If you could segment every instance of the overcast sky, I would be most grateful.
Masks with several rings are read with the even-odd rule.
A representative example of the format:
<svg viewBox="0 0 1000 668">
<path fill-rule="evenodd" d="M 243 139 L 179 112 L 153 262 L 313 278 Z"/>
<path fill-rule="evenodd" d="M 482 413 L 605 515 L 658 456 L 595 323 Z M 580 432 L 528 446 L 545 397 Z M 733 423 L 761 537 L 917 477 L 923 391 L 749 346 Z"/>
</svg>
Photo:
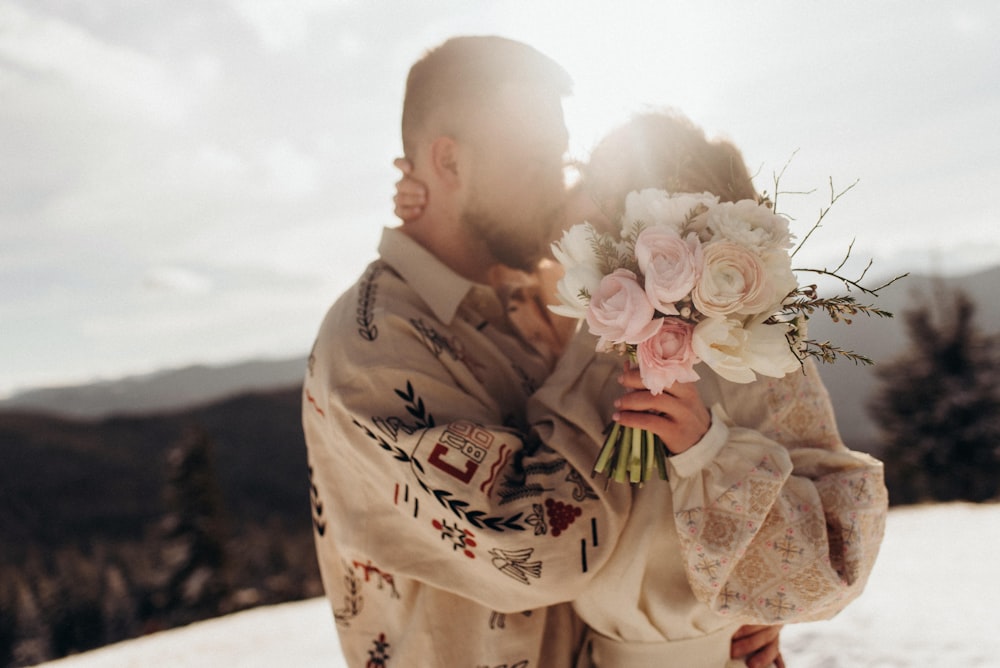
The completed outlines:
<svg viewBox="0 0 1000 668">
<path fill-rule="evenodd" d="M 373 0 L 0 0 L 0 394 L 29 386 L 87 381 L 187 364 L 305 355 L 325 309 L 371 260 L 382 226 L 394 224 L 391 203 L 402 89 L 408 67 L 424 50 L 455 34 L 501 34 L 531 43 L 561 62 L 576 79 L 575 96 L 565 104 L 574 155 L 583 158 L 603 132 L 644 107 L 676 106 L 714 135 L 727 136 L 742 148 L 762 190 L 794 152 L 782 187 L 816 193 L 778 201 L 804 234 L 828 193 L 830 178 L 838 188 L 859 180 L 802 253 L 815 266 L 833 261 L 856 236 L 855 257 L 873 257 L 881 273 L 905 270 L 962 273 L 1000 262 L 997 198 L 1000 181 L 1000 4 L 994 0 L 842 2 L 795 0 L 768 2 L 393 2 Z"/>
</svg>

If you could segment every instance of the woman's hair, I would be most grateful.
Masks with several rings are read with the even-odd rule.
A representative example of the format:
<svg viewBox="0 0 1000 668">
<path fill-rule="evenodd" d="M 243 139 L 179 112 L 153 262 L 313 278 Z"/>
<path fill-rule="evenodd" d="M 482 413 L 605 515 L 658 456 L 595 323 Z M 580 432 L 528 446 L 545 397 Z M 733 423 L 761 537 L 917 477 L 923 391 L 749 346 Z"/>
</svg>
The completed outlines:
<svg viewBox="0 0 1000 668">
<path fill-rule="evenodd" d="M 759 199 L 740 151 L 728 141 L 716 139 L 709 140 L 701 129 L 681 114 L 671 111 L 652 111 L 637 115 L 602 139 L 593 151 L 589 163 L 581 170 L 584 185 L 608 214 L 617 217 L 623 210 L 625 197 L 629 192 L 649 188 L 665 189 L 669 192 L 709 192 L 724 201 Z"/>
</svg>

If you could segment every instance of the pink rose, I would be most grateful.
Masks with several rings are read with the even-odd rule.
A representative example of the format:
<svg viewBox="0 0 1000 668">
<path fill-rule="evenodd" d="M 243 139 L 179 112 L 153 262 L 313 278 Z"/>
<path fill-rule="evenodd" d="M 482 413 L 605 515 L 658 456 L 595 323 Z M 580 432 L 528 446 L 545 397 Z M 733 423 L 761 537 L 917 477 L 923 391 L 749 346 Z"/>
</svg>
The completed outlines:
<svg viewBox="0 0 1000 668">
<path fill-rule="evenodd" d="M 709 317 L 725 317 L 731 314 L 757 314 L 773 306 L 773 290 L 769 284 L 765 268 L 757 255 L 743 246 L 727 241 L 714 241 L 704 246 L 702 274 L 692 293 L 692 300 L 698 311 Z"/>
<path fill-rule="evenodd" d="M 703 259 L 702 248 L 696 234 L 690 233 L 684 240 L 674 229 L 662 228 L 647 228 L 640 233 L 635 243 L 635 253 L 640 269 L 645 276 L 645 287 L 649 300 L 659 312 L 669 315 L 677 314 L 675 303 L 687 297 L 701 276 Z"/>
<path fill-rule="evenodd" d="M 677 382 L 694 382 L 700 378 L 693 366 L 700 361 L 692 347 L 692 340 L 694 325 L 678 318 L 666 317 L 660 319 L 661 325 L 657 333 L 637 346 L 637 356 L 640 373 L 643 383 L 652 394 L 657 395 Z"/>
<path fill-rule="evenodd" d="M 621 268 L 603 277 L 597 289 L 591 297 L 586 319 L 591 332 L 599 337 L 598 350 L 606 350 L 618 343 L 638 344 L 656 333 L 661 324 L 653 319 L 655 311 L 633 272 Z"/>
</svg>

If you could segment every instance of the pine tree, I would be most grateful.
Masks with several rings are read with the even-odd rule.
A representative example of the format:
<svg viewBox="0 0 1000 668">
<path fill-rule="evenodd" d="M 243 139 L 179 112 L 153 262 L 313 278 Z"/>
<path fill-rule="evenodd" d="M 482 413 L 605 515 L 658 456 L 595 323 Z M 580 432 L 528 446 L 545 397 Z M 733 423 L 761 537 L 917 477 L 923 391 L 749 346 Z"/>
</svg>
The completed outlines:
<svg viewBox="0 0 1000 668">
<path fill-rule="evenodd" d="M 983 501 L 996 498 L 1000 492 L 1000 369 L 999 336 L 982 334 L 974 324 L 975 304 L 965 291 L 957 290 L 948 294 L 939 283 L 930 297 L 926 295 L 904 315 L 909 344 L 895 359 L 875 369 L 881 386 L 868 408 L 883 432 L 887 484 L 894 503 L 959 500 Z"/>
<path fill-rule="evenodd" d="M 167 573 L 165 604 L 169 615 L 181 623 L 216 614 L 227 589 L 225 579 L 225 556 L 221 501 L 213 465 L 211 440 L 201 429 L 190 429 L 168 454 L 166 497 L 168 512 L 163 522 L 164 536 L 163 556 Z"/>
</svg>

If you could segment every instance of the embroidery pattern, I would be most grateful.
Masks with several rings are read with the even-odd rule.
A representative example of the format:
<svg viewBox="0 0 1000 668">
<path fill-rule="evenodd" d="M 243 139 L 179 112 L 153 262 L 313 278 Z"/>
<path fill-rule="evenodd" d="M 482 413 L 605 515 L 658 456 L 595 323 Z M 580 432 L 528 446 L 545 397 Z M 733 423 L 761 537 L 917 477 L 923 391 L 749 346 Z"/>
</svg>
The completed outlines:
<svg viewBox="0 0 1000 668">
<path fill-rule="evenodd" d="M 382 449 L 391 454 L 396 461 L 409 465 L 418 485 L 457 517 L 478 529 L 488 529 L 500 532 L 510 530 L 524 532 L 525 528 L 521 523 L 523 513 L 519 512 L 510 516 L 489 516 L 483 511 L 470 508 L 469 502 L 454 497 L 453 493 L 447 490 L 432 488 L 422 477 L 427 474 L 422 463 L 396 445 L 392 445 L 366 425 L 353 418 L 352 423 L 361 430 Z M 427 412 L 423 400 L 417 396 L 412 385 L 408 380 L 406 390 L 395 389 L 395 393 L 406 401 L 408 412 L 418 419 L 421 428 L 434 427 L 434 417 Z"/>
<path fill-rule="evenodd" d="M 551 475 L 560 471 L 566 467 L 567 463 L 565 459 L 556 459 L 546 462 L 536 462 L 524 467 L 522 463 L 525 454 L 533 454 L 537 449 L 537 445 L 531 448 L 525 443 L 525 448 L 515 455 L 513 469 L 510 473 L 506 474 L 499 493 L 499 506 L 521 499 L 541 495 L 554 489 L 545 487 L 536 482 L 528 482 L 528 477 L 534 475 Z"/>
<path fill-rule="evenodd" d="M 581 508 L 549 498 L 545 502 L 545 508 L 549 518 L 549 525 L 551 528 L 551 536 L 557 537 L 582 514 Z"/>
<path fill-rule="evenodd" d="M 378 576 L 377 585 L 377 589 L 381 590 L 384 589 L 384 585 L 388 585 L 390 589 L 390 594 L 391 598 L 398 599 L 401 597 L 395 587 L 393 576 L 372 565 L 370 560 L 365 564 L 355 560 L 353 563 L 354 568 L 359 569 L 364 573 L 365 583 L 369 582 L 373 572 Z"/>
<path fill-rule="evenodd" d="M 359 615 L 363 607 L 363 598 L 360 594 L 360 582 L 353 571 L 350 565 L 344 562 L 345 575 L 343 579 L 344 585 L 346 592 L 344 598 L 344 607 L 334 610 L 334 616 L 336 624 L 346 628 L 350 626 L 350 621 Z"/>
<path fill-rule="evenodd" d="M 323 518 L 323 511 L 324 507 L 313 478 L 314 470 L 311 464 L 308 468 L 310 492 L 310 497 L 312 512 L 312 522 L 315 530 L 320 537 L 325 536 L 326 522 Z"/>
<path fill-rule="evenodd" d="M 368 651 L 369 659 L 366 664 L 366 668 L 385 668 L 390 657 L 388 650 L 391 644 L 386 641 L 386 637 L 384 633 L 380 633 L 377 639 L 373 641 L 374 648 Z"/>
<path fill-rule="evenodd" d="M 544 507 L 540 504 L 532 504 L 533 511 L 532 514 L 527 517 L 525 521 L 530 526 L 535 527 L 534 531 L 534 535 L 543 535 L 547 533 L 548 529 L 545 518 Z"/>
<path fill-rule="evenodd" d="M 410 320 L 411 323 L 420 335 L 421 339 L 431 352 L 437 357 L 443 352 L 447 353 L 453 360 L 460 361 L 464 359 L 464 350 L 460 341 L 456 338 L 450 339 L 442 335 L 435 329 L 427 324 L 421 319 L 414 318 Z"/>
<path fill-rule="evenodd" d="M 456 523 L 454 526 L 449 525 L 446 519 L 438 520 L 432 520 L 432 526 L 440 532 L 442 540 L 450 540 L 454 551 L 462 550 L 464 555 L 471 559 L 475 559 L 475 555 L 470 548 L 475 548 L 477 545 L 474 534 L 468 530 L 460 528 Z"/>
<path fill-rule="evenodd" d="M 565 480 L 574 484 L 573 497 L 577 502 L 582 502 L 588 499 L 598 499 L 597 495 L 586 481 L 583 476 L 578 470 L 571 468 L 566 477 Z"/>
<path fill-rule="evenodd" d="M 378 329 L 374 324 L 373 311 L 376 298 L 377 288 L 376 280 L 384 269 L 382 263 L 375 263 L 368 270 L 362 278 L 359 289 L 359 299 L 356 311 L 356 322 L 359 326 L 358 332 L 362 339 L 373 343 L 378 338 Z"/>
<path fill-rule="evenodd" d="M 530 585 L 529 577 L 537 579 L 541 577 L 542 561 L 528 561 L 533 554 L 535 548 L 525 548 L 517 550 L 505 550 L 496 548 L 489 551 L 494 566 L 503 573 L 526 585 Z"/>
</svg>

